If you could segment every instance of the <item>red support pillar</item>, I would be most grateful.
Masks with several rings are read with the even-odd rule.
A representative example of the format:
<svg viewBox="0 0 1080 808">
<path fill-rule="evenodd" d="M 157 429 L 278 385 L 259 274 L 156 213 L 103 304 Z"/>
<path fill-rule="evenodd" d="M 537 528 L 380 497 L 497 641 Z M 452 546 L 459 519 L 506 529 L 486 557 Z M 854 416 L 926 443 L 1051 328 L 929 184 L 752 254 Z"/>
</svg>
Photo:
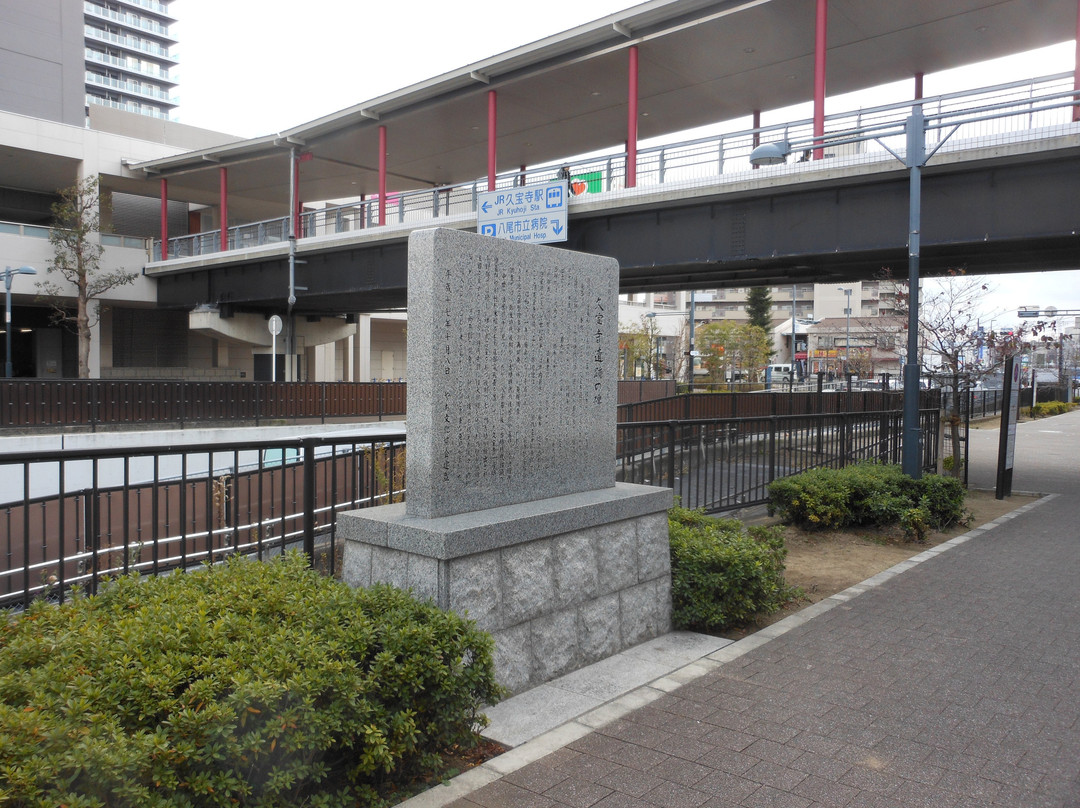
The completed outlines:
<svg viewBox="0 0 1080 808">
<path fill-rule="evenodd" d="M 526 183 L 526 165 L 522 164 L 519 168 L 519 186 L 524 187 Z"/>
<path fill-rule="evenodd" d="M 761 126 L 761 109 L 753 109 L 752 128 L 757 131 Z M 755 131 L 752 138 L 752 150 L 760 146 L 761 139 L 760 132 Z M 761 167 L 756 164 L 752 166 L 755 170 Z"/>
<path fill-rule="evenodd" d="M 220 201 L 219 205 L 220 209 L 220 250 L 224 251 L 228 250 L 228 190 L 227 167 L 223 166 L 219 168 L 219 195 Z"/>
<path fill-rule="evenodd" d="M 299 155 L 293 163 L 293 197 L 292 201 L 294 218 L 292 232 L 298 239 L 302 237 L 300 230 L 300 223 L 301 219 L 300 208 L 300 162 Z"/>
<path fill-rule="evenodd" d="M 824 134 L 824 108 L 826 88 L 827 11 L 828 0 L 816 0 L 815 34 L 814 87 L 813 134 L 815 140 L 822 138 Z M 824 156 L 823 149 L 819 146 L 813 150 L 813 159 L 818 160 Z"/>
<path fill-rule="evenodd" d="M 637 148 L 638 136 L 638 49 L 636 45 L 629 47 L 629 60 L 627 146 L 627 155 L 625 185 L 628 189 L 636 186 Z"/>
<path fill-rule="evenodd" d="M 487 133 L 488 139 L 487 158 L 488 180 L 488 191 L 495 191 L 496 175 L 497 109 L 497 94 L 495 90 L 488 90 L 488 122 Z"/>
<path fill-rule="evenodd" d="M 1075 38 L 1075 43 L 1076 50 L 1074 60 L 1074 90 L 1079 94 L 1074 96 L 1074 102 L 1080 101 L 1080 0 L 1078 0 L 1077 7 L 1077 16 Z M 1076 122 L 1080 121 L 1080 105 L 1074 104 L 1073 111 L 1072 120 Z"/>
<path fill-rule="evenodd" d="M 921 72 L 917 72 L 914 77 L 914 100 L 922 100 L 924 96 L 923 85 L 924 74 Z"/>
<path fill-rule="evenodd" d="M 387 134 L 385 125 L 379 125 L 379 132 L 378 178 L 379 190 L 378 225 L 382 226 L 386 224 L 386 195 L 387 191 L 386 186 L 387 164 L 386 160 L 387 150 Z"/>
<path fill-rule="evenodd" d="M 166 178 L 161 178 L 160 183 L 161 208 L 160 213 L 161 237 L 161 260 L 168 260 L 168 186 Z"/>
</svg>

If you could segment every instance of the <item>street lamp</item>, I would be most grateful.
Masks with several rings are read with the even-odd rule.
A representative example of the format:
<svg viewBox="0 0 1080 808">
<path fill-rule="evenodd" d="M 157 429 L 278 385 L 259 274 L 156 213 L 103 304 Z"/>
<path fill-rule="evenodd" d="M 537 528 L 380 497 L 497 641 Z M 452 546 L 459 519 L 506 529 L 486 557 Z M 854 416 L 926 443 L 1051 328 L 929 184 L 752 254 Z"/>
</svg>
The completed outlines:
<svg viewBox="0 0 1080 808">
<path fill-rule="evenodd" d="M 921 171 L 927 162 L 958 128 L 958 124 L 938 142 L 933 151 L 927 154 L 925 142 L 925 120 L 921 104 L 916 102 L 902 129 L 906 139 L 906 150 L 903 157 L 883 142 L 882 137 L 901 133 L 894 124 L 884 124 L 857 132 L 840 134 L 828 141 L 831 146 L 874 140 L 909 170 L 908 265 L 908 341 L 906 361 L 904 369 L 902 471 L 916 480 L 921 474 L 919 411 L 919 368 L 918 364 L 920 231 L 921 227 Z M 825 144 L 820 136 L 806 140 L 802 145 L 785 140 L 760 146 L 751 152 L 750 161 L 754 166 L 781 164 L 795 148 L 821 148 Z"/>
<path fill-rule="evenodd" d="M 851 297 L 853 290 L 852 288 L 837 287 L 839 291 L 845 292 L 846 300 L 846 304 L 845 308 L 846 318 L 845 351 L 844 358 L 844 370 L 845 376 L 849 372 L 850 366 L 850 328 L 851 306 Z"/>
<path fill-rule="evenodd" d="M 12 357 L 11 347 L 13 334 L 12 327 L 12 315 L 11 294 L 12 280 L 14 276 L 19 274 L 36 275 L 36 270 L 28 266 L 23 266 L 14 269 L 7 267 L 3 273 L 6 296 L 5 338 L 6 350 L 5 378 L 11 378 L 13 374 Z"/>
</svg>

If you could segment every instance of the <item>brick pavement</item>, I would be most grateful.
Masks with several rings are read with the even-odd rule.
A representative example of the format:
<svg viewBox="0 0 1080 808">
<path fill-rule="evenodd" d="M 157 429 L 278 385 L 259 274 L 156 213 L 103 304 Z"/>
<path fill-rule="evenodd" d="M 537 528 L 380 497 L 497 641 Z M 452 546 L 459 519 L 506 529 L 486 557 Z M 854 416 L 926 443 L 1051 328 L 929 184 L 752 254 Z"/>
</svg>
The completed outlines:
<svg viewBox="0 0 1080 808">
<path fill-rule="evenodd" d="M 1077 476 L 1071 466 L 1059 477 L 1048 477 L 1064 495 L 1049 496 L 967 536 L 950 547 L 852 597 L 844 597 L 769 641 L 757 634 L 745 653 L 722 649 L 712 656 L 720 663 L 708 673 L 449 803 L 455 808 L 766 808 L 988 808 L 1080 808 L 1080 502 Z"/>
</svg>

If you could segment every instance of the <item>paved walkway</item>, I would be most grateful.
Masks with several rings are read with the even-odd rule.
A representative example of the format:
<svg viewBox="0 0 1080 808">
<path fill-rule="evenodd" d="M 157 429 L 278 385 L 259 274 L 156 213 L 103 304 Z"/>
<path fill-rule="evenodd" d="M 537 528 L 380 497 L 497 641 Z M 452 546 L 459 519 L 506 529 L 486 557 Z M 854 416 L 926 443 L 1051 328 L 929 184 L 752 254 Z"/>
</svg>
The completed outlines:
<svg viewBox="0 0 1080 808">
<path fill-rule="evenodd" d="M 414 805 L 499 808 L 714 808 L 943 807 L 1080 808 L 1080 414 L 1020 425 L 1013 490 L 1046 493 L 985 528 L 977 529 L 737 643 L 730 644 L 603 705 L 410 802 Z M 979 430 L 972 438 L 972 483 L 982 488 L 992 484 L 997 430 Z M 543 714 L 545 699 L 539 699 L 526 709 Z"/>
</svg>

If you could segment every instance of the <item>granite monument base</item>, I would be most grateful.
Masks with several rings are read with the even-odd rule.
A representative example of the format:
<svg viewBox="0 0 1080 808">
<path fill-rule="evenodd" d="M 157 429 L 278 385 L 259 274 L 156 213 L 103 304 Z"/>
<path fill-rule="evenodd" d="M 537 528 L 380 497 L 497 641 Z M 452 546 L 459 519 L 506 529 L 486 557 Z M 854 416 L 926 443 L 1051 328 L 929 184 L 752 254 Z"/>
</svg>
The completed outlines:
<svg viewBox="0 0 1080 808">
<path fill-rule="evenodd" d="M 450 516 L 424 519 L 406 516 L 404 503 L 343 513 L 338 520 L 339 535 L 345 539 L 343 578 L 350 585 L 363 587 L 382 581 L 412 590 L 414 594 L 474 620 L 495 638 L 497 678 L 512 693 L 523 691 L 671 630 L 671 583 L 667 512 L 672 503 L 671 490 L 621 483 L 613 487 Z"/>
</svg>

